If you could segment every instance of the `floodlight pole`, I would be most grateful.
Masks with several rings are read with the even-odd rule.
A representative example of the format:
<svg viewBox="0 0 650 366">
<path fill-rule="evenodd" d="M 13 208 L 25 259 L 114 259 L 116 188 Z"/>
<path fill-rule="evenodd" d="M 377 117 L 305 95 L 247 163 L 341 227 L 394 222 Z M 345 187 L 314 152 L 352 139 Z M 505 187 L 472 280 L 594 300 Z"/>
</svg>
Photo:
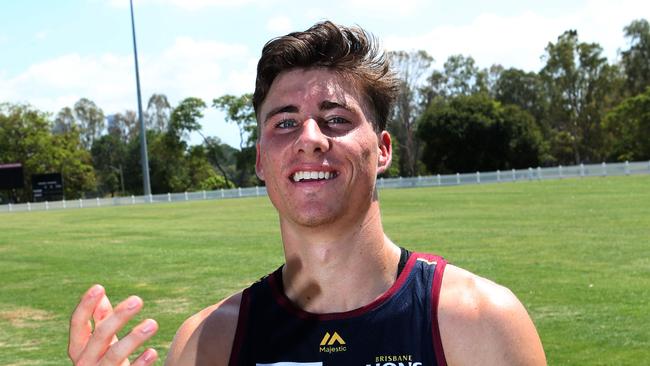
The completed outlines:
<svg viewBox="0 0 650 366">
<path fill-rule="evenodd" d="M 137 91 L 138 107 L 138 113 L 140 129 L 141 154 L 141 158 L 143 174 L 143 182 L 145 201 L 151 197 L 151 190 L 149 172 L 148 155 L 147 151 L 146 132 L 143 119 L 141 95 L 140 87 L 139 72 L 137 51 L 133 7 L 133 1 L 131 0 L 130 1 L 131 20 L 135 65 L 135 70 Z"/>
</svg>

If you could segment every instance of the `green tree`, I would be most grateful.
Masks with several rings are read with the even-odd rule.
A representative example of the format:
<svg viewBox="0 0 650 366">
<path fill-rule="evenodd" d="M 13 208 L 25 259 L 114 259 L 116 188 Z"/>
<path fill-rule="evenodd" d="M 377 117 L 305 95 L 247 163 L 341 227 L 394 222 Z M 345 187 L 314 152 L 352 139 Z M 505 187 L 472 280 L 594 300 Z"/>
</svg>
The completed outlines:
<svg viewBox="0 0 650 366">
<path fill-rule="evenodd" d="M 224 95 L 213 100 L 213 107 L 225 113 L 226 122 L 235 123 L 238 127 L 240 138 L 240 151 L 247 147 L 254 146 L 257 139 L 257 123 L 252 101 L 252 94 L 248 93 L 240 96 L 230 95 Z"/>
<path fill-rule="evenodd" d="M 73 127 L 70 131 L 52 134 L 52 125 L 47 114 L 28 105 L 18 104 L 2 104 L 0 110 L 0 162 L 18 162 L 23 164 L 25 177 L 25 189 L 19 192 L 20 200 L 26 201 L 31 199 L 31 175 L 36 174 L 59 172 L 63 175 L 65 199 L 73 199 L 83 196 L 84 192 L 95 191 L 95 178 L 89 153 L 80 145 L 78 128 Z"/>
<path fill-rule="evenodd" d="M 147 109 L 145 113 L 146 127 L 148 129 L 154 129 L 162 132 L 167 129 L 172 109 L 167 97 L 163 94 L 153 94 L 150 98 L 147 104 Z"/>
<path fill-rule="evenodd" d="M 418 164 L 421 147 L 418 140 L 415 136 L 419 116 L 426 107 L 427 102 L 424 89 L 425 77 L 429 74 L 433 58 L 423 50 L 410 52 L 399 51 L 389 53 L 391 64 L 400 79 L 399 93 L 387 127 L 393 136 L 393 145 L 398 146 L 402 158 L 395 162 L 395 166 L 399 168 L 400 176 L 413 176 L 418 174 Z"/>
<path fill-rule="evenodd" d="M 179 138 L 183 135 L 187 135 L 191 132 L 197 132 L 202 138 L 205 144 L 210 144 L 212 140 L 208 140 L 201 131 L 202 128 L 198 120 L 204 117 L 203 111 L 207 106 L 205 102 L 199 98 L 191 97 L 185 99 L 172 111 L 169 126 L 169 132 Z M 231 180 L 220 162 L 218 155 L 212 155 L 211 160 L 224 177 L 226 185 L 230 185 Z M 215 152 L 219 150 L 219 146 L 213 146 L 210 152 Z"/>
<path fill-rule="evenodd" d="M 89 150 L 93 144 L 94 140 L 100 137 L 104 128 L 104 120 L 105 118 L 103 110 L 97 106 L 94 102 L 86 98 L 82 98 L 76 102 L 73 108 L 75 118 L 80 128 L 81 140 L 84 147 Z"/>
<path fill-rule="evenodd" d="M 475 61 L 471 56 L 455 55 L 451 55 L 444 63 L 442 71 L 434 70 L 428 79 L 429 83 L 429 101 L 436 97 L 441 97 L 444 99 L 461 95 L 469 95 L 481 92 L 488 92 L 490 70 L 481 70 L 476 65 Z M 492 73 L 497 75 L 499 70 L 498 66 L 493 66 Z"/>
<path fill-rule="evenodd" d="M 107 130 L 108 134 L 118 136 L 123 142 L 127 142 L 133 138 L 139 135 L 139 126 L 136 112 L 128 109 L 122 113 L 118 113 L 108 116 L 107 121 Z"/>
<path fill-rule="evenodd" d="M 606 59 L 602 54 L 602 49 L 599 44 L 579 42 L 577 31 L 571 30 L 559 36 L 557 42 L 547 44 L 545 57 L 546 63 L 540 73 L 549 97 L 549 124 L 555 135 L 567 137 L 571 143 L 574 163 L 598 161 L 603 158 L 603 136 L 601 122 L 606 110 L 615 103 L 616 99 L 610 96 L 617 95 L 614 91 L 618 85 L 617 81 L 618 71 L 616 67 L 608 64 Z M 571 163 L 560 159 L 559 163 Z"/>
<path fill-rule="evenodd" d="M 418 128 L 418 137 L 424 141 L 423 161 L 430 171 L 440 173 L 469 172 L 537 166 L 543 149 L 542 136 L 532 116 L 527 112 L 514 105 L 503 106 L 483 93 L 470 95 L 459 95 L 442 104 L 429 107 L 423 115 Z"/>
<path fill-rule="evenodd" d="M 537 121 L 541 125 L 546 116 L 548 104 L 545 94 L 543 82 L 539 74 L 532 72 L 528 72 L 514 68 L 510 68 L 502 71 L 495 84 L 494 91 L 494 98 L 505 105 L 511 104 L 516 105 L 530 113 Z"/>
<path fill-rule="evenodd" d="M 608 133 L 608 139 L 610 150 L 608 155 L 612 159 L 620 161 L 650 160 L 650 86 L 644 93 L 625 99 L 623 102 L 612 110 L 606 115 L 604 123 L 605 129 Z"/>
<path fill-rule="evenodd" d="M 240 138 L 240 148 L 236 155 L 236 161 L 237 175 L 235 179 L 237 186 L 250 186 L 260 184 L 255 173 L 255 160 L 256 156 L 255 147 L 255 143 L 257 140 L 257 123 L 252 101 L 252 94 L 245 94 L 240 96 L 226 95 L 220 97 L 213 100 L 213 107 L 226 113 L 226 122 L 234 123 L 238 126 Z"/>
<path fill-rule="evenodd" d="M 629 96 L 637 95 L 644 92 L 650 85 L 650 23 L 644 19 L 640 19 L 632 22 L 624 28 L 624 33 L 630 44 L 629 48 L 621 53 L 621 62 L 625 75 L 625 88 Z"/>
<path fill-rule="evenodd" d="M 72 109 L 68 107 L 63 107 L 57 114 L 51 131 L 55 134 L 63 134 L 67 133 L 71 131 L 76 127 L 76 123 L 74 115 Z"/>
<path fill-rule="evenodd" d="M 98 181 L 98 190 L 102 195 L 107 193 L 114 197 L 118 191 L 125 195 L 124 174 L 124 166 L 127 155 L 127 144 L 120 134 L 108 134 L 102 136 L 94 142 L 91 150 L 92 159 Z"/>
</svg>

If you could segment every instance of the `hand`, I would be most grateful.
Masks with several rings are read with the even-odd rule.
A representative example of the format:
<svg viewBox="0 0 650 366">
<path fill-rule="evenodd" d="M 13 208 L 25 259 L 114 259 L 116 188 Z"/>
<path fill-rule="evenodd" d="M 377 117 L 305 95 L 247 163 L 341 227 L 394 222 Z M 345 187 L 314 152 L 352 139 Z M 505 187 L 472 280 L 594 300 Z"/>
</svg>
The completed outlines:
<svg viewBox="0 0 650 366">
<path fill-rule="evenodd" d="M 131 318 L 141 310 L 143 303 L 139 297 L 132 295 L 113 309 L 102 285 L 94 285 L 85 293 L 71 316 L 68 354 L 74 365 L 114 365 L 125 366 L 130 365 L 128 358 L 136 349 L 155 334 L 158 328 L 157 323 L 152 319 L 146 319 L 139 324 L 127 335 L 120 340 L 117 339 L 117 334 Z M 133 366 L 151 365 L 158 358 L 155 349 L 149 348 L 135 359 Z"/>
</svg>

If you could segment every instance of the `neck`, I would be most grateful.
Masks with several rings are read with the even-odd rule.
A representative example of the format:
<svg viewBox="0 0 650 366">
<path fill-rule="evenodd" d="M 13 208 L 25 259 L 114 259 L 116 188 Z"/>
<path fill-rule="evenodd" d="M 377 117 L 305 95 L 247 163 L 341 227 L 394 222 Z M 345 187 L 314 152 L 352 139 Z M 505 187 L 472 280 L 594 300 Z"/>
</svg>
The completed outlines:
<svg viewBox="0 0 650 366">
<path fill-rule="evenodd" d="M 375 202 L 365 216 L 354 222 L 336 222 L 320 227 L 304 227 L 281 218 L 281 227 L 286 263 L 283 269 L 283 283 L 286 295 L 303 310 L 314 313 L 329 313 L 353 310 L 368 304 L 383 294 L 395 281 L 400 254 L 399 248 L 388 239 L 383 232 L 378 204 Z"/>
</svg>

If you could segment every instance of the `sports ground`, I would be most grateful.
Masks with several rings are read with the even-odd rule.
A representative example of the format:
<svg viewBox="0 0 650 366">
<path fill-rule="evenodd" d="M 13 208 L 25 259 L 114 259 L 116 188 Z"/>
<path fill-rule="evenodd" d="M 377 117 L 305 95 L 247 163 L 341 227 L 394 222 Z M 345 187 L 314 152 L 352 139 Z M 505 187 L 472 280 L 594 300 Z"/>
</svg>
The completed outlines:
<svg viewBox="0 0 650 366">
<path fill-rule="evenodd" d="M 438 253 L 453 263 L 509 287 L 527 307 L 540 333 L 550 365 L 646 365 L 650 357 L 650 175 L 640 176 L 572 179 L 465 186 L 382 190 L 380 194 L 385 231 L 395 242 L 410 249 Z M 102 283 L 114 301 L 136 293 L 145 300 L 144 317 L 154 317 L 161 327 L 151 344 L 164 357 L 174 332 L 186 317 L 245 286 L 279 266 L 283 260 L 276 213 L 266 197 L 227 200 L 0 214 L 0 365 L 66 365 L 67 320 L 81 293 L 93 283 Z"/>
</svg>

